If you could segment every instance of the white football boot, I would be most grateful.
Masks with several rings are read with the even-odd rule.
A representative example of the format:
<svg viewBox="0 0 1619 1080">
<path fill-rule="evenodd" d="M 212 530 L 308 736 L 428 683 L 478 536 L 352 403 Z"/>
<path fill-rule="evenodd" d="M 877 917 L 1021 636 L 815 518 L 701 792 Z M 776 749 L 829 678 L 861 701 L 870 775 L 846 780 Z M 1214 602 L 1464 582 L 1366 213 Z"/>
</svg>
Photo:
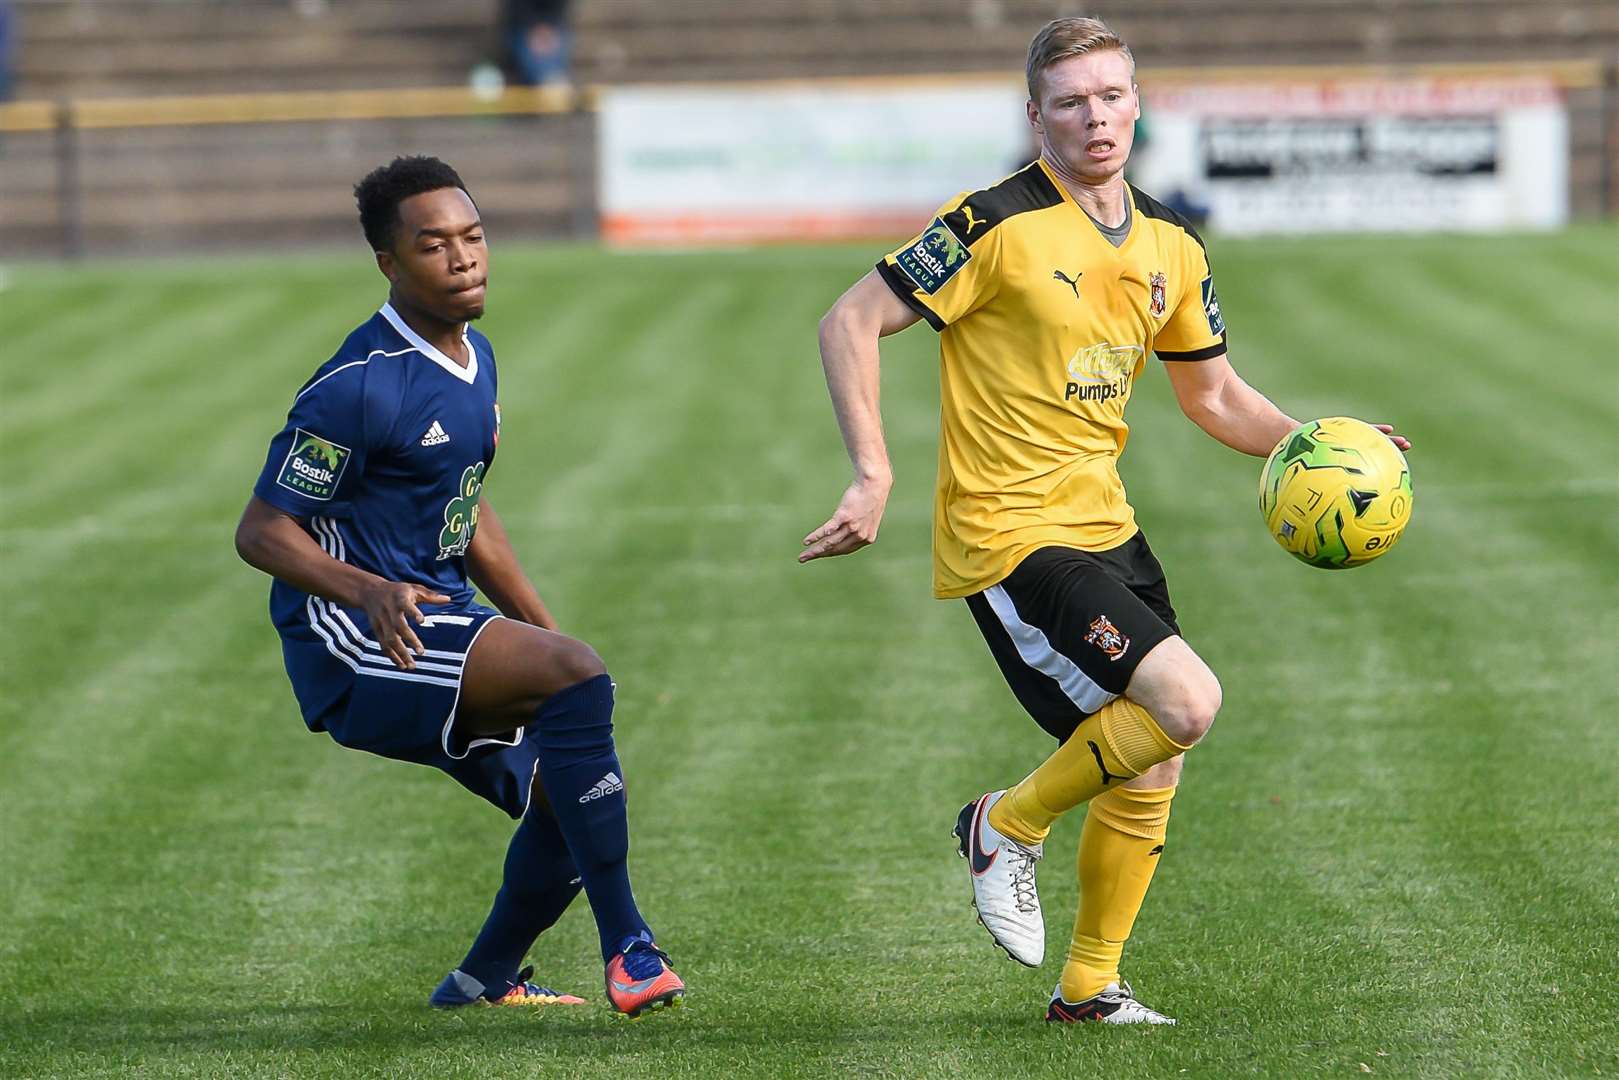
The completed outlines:
<svg viewBox="0 0 1619 1080">
<path fill-rule="evenodd" d="M 1046 1017 L 1048 1022 L 1063 1023 L 1098 1022 L 1112 1024 L 1134 1024 L 1175 1025 L 1176 1020 L 1150 1009 L 1136 1000 L 1128 982 L 1108 984 L 1100 993 L 1079 1003 L 1068 1002 L 1062 995 L 1060 982 L 1053 992 Z"/>
<path fill-rule="evenodd" d="M 961 809 L 954 832 L 960 842 L 959 854 L 968 860 L 977 918 L 998 946 L 1013 959 L 1029 967 L 1038 967 L 1044 959 L 1045 930 L 1035 883 L 1035 867 L 1042 854 L 1042 845 L 1027 846 L 998 832 L 988 821 L 988 811 L 1006 792 L 1002 790 L 987 793 Z"/>
</svg>

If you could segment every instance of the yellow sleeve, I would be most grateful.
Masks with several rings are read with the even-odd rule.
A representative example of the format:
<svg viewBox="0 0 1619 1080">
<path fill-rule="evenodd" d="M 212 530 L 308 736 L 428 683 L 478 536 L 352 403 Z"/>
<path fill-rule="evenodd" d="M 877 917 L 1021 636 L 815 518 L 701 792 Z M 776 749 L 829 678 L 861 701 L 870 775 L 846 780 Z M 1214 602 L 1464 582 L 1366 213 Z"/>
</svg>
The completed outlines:
<svg viewBox="0 0 1619 1080">
<path fill-rule="evenodd" d="M 1177 306 L 1154 338 L 1154 350 L 1161 361 L 1200 361 L 1216 357 L 1226 352 L 1226 333 L 1205 248 L 1197 238 L 1187 235 L 1182 238 L 1183 248 L 1181 294 Z"/>
<path fill-rule="evenodd" d="M 917 236 L 880 260 L 875 269 L 900 299 L 938 331 L 974 311 L 997 293 L 1000 277 L 1000 228 L 987 228 L 969 242 L 962 237 L 974 231 L 959 208 L 969 193 L 964 192 L 942 206 L 930 224 Z"/>
</svg>

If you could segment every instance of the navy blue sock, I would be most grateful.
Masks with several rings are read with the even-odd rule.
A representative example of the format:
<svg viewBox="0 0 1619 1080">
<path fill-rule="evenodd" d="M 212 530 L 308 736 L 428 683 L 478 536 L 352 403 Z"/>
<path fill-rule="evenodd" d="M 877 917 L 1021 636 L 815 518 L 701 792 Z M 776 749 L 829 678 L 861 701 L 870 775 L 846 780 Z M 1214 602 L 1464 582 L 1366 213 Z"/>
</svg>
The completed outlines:
<svg viewBox="0 0 1619 1080">
<path fill-rule="evenodd" d="M 536 801 L 530 807 L 511 838 L 505 861 L 503 882 L 489 916 L 459 969 L 499 994 L 511 986 L 522 961 L 540 934 L 554 924 L 580 891 L 579 875 L 554 816 Z"/>
<path fill-rule="evenodd" d="M 605 673 L 565 689 L 545 701 L 528 729 L 539 747 L 539 771 L 596 919 L 604 961 L 624 938 L 648 930 L 636 906 L 627 871 L 628 836 L 623 775 L 612 740 L 613 684 Z"/>
</svg>

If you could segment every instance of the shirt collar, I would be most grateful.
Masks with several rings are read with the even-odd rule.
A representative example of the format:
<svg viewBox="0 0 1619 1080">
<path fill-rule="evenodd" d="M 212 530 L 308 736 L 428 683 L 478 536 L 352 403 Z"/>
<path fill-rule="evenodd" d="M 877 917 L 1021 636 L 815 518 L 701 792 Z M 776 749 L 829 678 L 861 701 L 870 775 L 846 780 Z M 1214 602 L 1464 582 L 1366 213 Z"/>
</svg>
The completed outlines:
<svg viewBox="0 0 1619 1080">
<path fill-rule="evenodd" d="M 468 351 L 469 361 L 465 368 L 424 339 L 408 326 L 389 303 L 384 303 L 379 312 L 399 334 L 416 350 L 461 381 L 470 385 L 475 381 L 480 361 L 464 325 L 462 339 Z"/>
</svg>

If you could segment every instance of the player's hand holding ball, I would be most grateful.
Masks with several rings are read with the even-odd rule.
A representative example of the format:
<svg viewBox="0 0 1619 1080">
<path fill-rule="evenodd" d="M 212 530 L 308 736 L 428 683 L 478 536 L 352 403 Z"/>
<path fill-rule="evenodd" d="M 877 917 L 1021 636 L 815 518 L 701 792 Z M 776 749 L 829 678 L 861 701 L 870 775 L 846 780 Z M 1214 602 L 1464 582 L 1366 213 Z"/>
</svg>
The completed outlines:
<svg viewBox="0 0 1619 1080">
<path fill-rule="evenodd" d="M 1410 470 L 1402 450 L 1411 444 L 1386 425 L 1373 425 L 1345 416 L 1310 421 L 1289 432 L 1267 458 L 1260 481 L 1260 508 L 1268 529 L 1283 549 L 1309 565 L 1327 569 L 1349 568 L 1371 561 L 1395 545 L 1410 520 L 1413 498 Z"/>
</svg>

